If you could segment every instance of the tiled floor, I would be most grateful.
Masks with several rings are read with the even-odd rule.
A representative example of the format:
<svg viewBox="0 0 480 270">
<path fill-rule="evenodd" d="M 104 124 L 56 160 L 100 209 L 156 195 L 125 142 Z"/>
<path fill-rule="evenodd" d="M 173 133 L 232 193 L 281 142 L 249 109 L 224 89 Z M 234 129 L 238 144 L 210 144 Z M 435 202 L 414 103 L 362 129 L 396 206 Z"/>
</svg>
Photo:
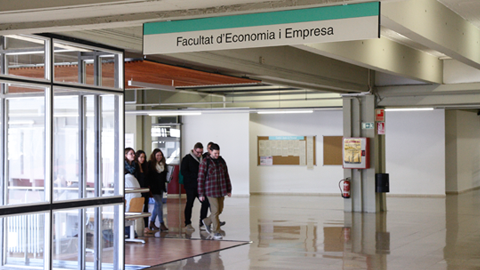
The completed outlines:
<svg viewBox="0 0 480 270">
<path fill-rule="evenodd" d="M 226 240 L 252 241 L 251 245 L 245 245 L 158 266 L 151 269 L 387 269 L 391 270 L 398 269 L 480 269 L 480 191 L 473 191 L 458 195 L 449 195 L 444 198 L 408 198 L 388 197 L 387 202 L 388 212 L 381 214 L 363 213 L 344 213 L 342 197 L 286 196 L 252 196 L 248 198 L 227 198 L 221 219 L 227 222 L 223 228 Z M 186 237 L 179 228 L 182 221 L 182 206 L 178 206 L 179 200 L 169 200 L 167 207 L 167 221 L 171 231 L 169 237 Z M 195 205 L 193 224 L 197 225 L 199 206 Z M 197 226 L 196 231 L 189 237 L 197 238 L 201 236 Z"/>
</svg>

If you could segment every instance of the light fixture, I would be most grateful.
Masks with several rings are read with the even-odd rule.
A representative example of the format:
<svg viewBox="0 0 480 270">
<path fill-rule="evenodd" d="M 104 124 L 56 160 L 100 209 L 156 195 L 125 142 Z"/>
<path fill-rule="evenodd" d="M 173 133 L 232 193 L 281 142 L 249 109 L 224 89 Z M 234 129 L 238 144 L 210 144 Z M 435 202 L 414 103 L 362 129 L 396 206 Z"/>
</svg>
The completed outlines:
<svg viewBox="0 0 480 270">
<path fill-rule="evenodd" d="M 298 114 L 309 113 L 313 113 L 313 110 L 263 110 L 261 111 L 257 111 L 257 114 Z"/>
<path fill-rule="evenodd" d="M 384 110 L 387 111 L 416 111 L 431 111 L 435 109 L 433 108 L 388 108 Z"/>
<path fill-rule="evenodd" d="M 156 112 L 148 113 L 149 116 L 179 116 L 196 115 L 201 115 L 201 112 L 195 112 L 173 111 L 169 112 L 165 111 L 166 112 Z"/>
</svg>

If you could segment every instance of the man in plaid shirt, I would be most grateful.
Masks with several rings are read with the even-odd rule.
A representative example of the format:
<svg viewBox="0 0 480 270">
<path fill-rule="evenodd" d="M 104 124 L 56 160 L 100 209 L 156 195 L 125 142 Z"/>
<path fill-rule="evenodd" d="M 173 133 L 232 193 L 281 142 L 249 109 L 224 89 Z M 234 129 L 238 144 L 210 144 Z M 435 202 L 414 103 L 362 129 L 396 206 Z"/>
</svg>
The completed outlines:
<svg viewBox="0 0 480 270">
<path fill-rule="evenodd" d="M 202 220 L 208 233 L 213 233 L 213 239 L 222 239 L 222 235 L 220 233 L 220 226 L 219 215 L 222 213 L 224 205 L 224 200 L 225 196 L 231 196 L 231 184 L 228 172 L 227 166 L 224 160 L 219 158 L 220 148 L 218 144 L 213 143 L 210 147 L 211 151 L 210 156 L 204 158 L 200 164 L 198 174 L 198 192 L 200 201 L 204 201 L 206 196 L 210 203 L 210 208 L 211 212 L 210 216 Z"/>
</svg>

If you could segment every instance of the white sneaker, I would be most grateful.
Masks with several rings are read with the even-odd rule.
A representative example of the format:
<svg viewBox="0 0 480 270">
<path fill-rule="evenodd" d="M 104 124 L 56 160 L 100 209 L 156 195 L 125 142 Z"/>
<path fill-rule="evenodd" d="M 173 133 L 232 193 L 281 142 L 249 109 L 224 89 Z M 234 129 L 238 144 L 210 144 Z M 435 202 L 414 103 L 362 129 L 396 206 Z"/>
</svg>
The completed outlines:
<svg viewBox="0 0 480 270">
<path fill-rule="evenodd" d="M 208 226 L 203 219 L 202 222 L 204 224 L 205 230 L 209 233 L 211 233 L 211 229 L 209 224 Z"/>
<path fill-rule="evenodd" d="M 195 231 L 195 230 L 191 224 L 188 224 L 185 228 L 186 231 L 191 231 L 191 232 Z"/>
<path fill-rule="evenodd" d="M 216 233 L 213 235 L 213 239 L 217 240 L 222 239 L 223 239 L 223 237 L 220 233 Z"/>
</svg>

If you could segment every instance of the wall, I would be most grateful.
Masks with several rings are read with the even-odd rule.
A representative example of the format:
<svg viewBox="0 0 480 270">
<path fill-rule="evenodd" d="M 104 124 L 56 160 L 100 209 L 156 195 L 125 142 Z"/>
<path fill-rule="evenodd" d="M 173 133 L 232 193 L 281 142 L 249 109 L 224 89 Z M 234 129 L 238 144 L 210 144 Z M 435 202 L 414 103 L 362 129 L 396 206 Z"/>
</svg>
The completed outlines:
<svg viewBox="0 0 480 270">
<path fill-rule="evenodd" d="M 469 190 L 480 186 L 480 117 L 476 115 L 478 111 L 454 110 L 446 111 L 446 174 L 447 176 L 446 191 L 455 193 Z"/>
<path fill-rule="evenodd" d="M 323 136 L 339 136 L 343 135 L 342 114 L 342 110 L 336 111 L 316 111 L 311 114 L 292 114 L 276 115 L 272 114 L 268 115 L 251 114 L 250 119 L 250 193 L 285 194 L 339 194 L 338 182 L 343 178 L 343 170 L 341 166 L 323 166 Z M 316 160 L 317 164 L 312 171 L 303 166 L 280 165 L 274 166 L 257 166 L 257 136 L 285 136 L 287 135 L 316 135 Z"/>
<path fill-rule="evenodd" d="M 181 119 L 183 123 L 182 128 L 183 134 L 182 147 L 182 157 L 186 155 L 193 147 L 196 142 L 203 142 L 205 151 L 208 142 L 212 141 L 220 145 L 220 155 L 226 160 L 232 184 L 232 196 L 243 195 L 249 195 L 249 117 L 249 113 L 226 113 L 224 114 L 203 114 L 199 116 L 185 116 Z"/>
<path fill-rule="evenodd" d="M 413 195 L 445 195 L 445 115 L 444 110 L 435 110 L 432 111 L 390 112 L 386 112 L 386 170 L 390 177 L 390 194 Z"/>
</svg>

